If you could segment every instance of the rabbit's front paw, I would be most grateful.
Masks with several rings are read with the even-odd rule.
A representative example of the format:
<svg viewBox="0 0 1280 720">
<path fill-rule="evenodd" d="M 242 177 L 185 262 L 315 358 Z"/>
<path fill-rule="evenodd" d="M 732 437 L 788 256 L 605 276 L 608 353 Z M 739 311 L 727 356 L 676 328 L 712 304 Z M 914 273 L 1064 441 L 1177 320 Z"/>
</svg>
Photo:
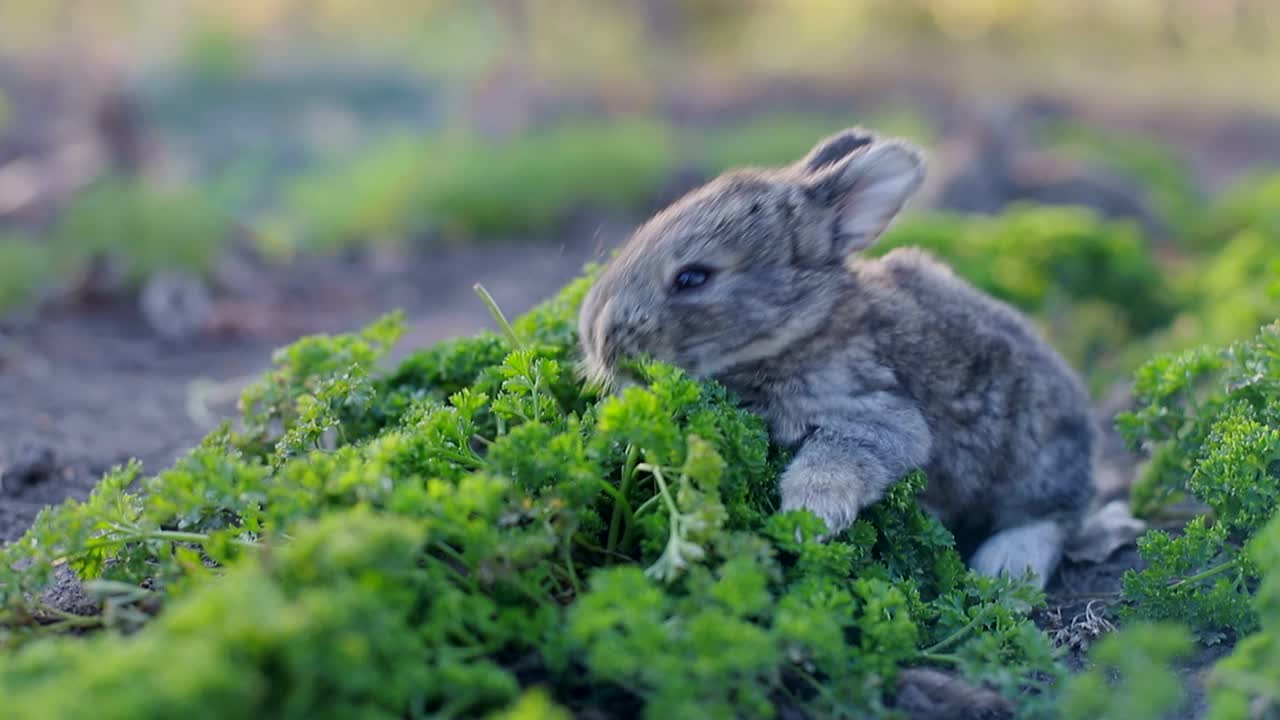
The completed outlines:
<svg viewBox="0 0 1280 720">
<path fill-rule="evenodd" d="M 827 531 L 821 539 L 826 539 L 838 534 L 852 525 L 860 508 L 859 495 L 853 488 L 847 478 L 813 468 L 803 468 L 791 467 L 783 475 L 780 484 L 782 511 L 807 509 L 825 522 Z"/>
</svg>

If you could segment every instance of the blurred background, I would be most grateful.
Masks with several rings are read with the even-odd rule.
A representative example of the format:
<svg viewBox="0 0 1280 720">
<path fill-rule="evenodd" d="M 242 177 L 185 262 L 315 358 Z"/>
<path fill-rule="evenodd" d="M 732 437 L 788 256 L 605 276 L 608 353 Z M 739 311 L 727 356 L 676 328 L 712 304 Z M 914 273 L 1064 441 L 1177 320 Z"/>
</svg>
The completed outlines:
<svg viewBox="0 0 1280 720">
<path fill-rule="evenodd" d="M 725 167 L 795 160 L 824 134 L 856 123 L 915 140 L 929 149 L 932 175 L 918 202 L 881 245 L 929 246 L 976 284 L 1030 312 L 1088 380 L 1104 414 L 1124 405 L 1127 377 L 1151 353 L 1247 336 L 1280 313 L 1280 5 L 1262 0 L 523 0 L 5 0 L 0 9 L 0 399 L 0 472 L 23 479 L 0 496 L 0 530 L 49 499 L 82 491 L 105 466 L 130 456 L 165 464 L 229 409 L 242 378 L 266 365 L 271 349 L 304 333 L 348 331 L 393 308 L 405 308 L 414 328 L 401 351 L 490 324 L 470 285 L 481 281 L 510 314 L 525 310 L 607 253 L 647 214 Z"/>
<path fill-rule="evenodd" d="M 1264 0 L 1151 0 L 1056 2 L 1045 0 L 432 0 L 421 2 L 322 0 L 8 0 L 0 38 L 0 216 L 3 307 L 27 305 L 69 279 L 99 284 L 99 294 L 143 289 L 151 277 L 164 272 L 169 305 L 204 297 L 174 272 L 208 283 L 229 252 L 249 250 L 275 260 L 337 251 L 394 253 L 500 240 L 564 242 L 612 219 L 625 226 L 687 187 L 729 166 L 790 161 L 825 133 L 856 122 L 929 145 L 934 169 L 926 205 L 991 213 L 1016 200 L 1082 205 L 1138 220 L 1149 235 L 1183 234 L 1192 192 L 1218 193 L 1243 174 L 1280 160 L 1279 94 L 1269 81 L 1280 67 L 1280 5 Z M 163 334 L 196 335 L 201 307 L 172 308 L 175 318 L 154 307 L 148 320 Z M 1057 161 L 1025 150 L 1058 150 Z M 1189 198 L 1169 197 L 1176 184 Z"/>
</svg>

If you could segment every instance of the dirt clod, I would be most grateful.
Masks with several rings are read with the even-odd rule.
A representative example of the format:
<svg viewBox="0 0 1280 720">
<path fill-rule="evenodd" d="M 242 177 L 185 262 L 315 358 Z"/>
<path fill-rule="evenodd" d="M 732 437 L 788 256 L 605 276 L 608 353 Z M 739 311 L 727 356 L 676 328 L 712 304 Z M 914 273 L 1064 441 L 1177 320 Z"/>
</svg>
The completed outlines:
<svg viewBox="0 0 1280 720">
<path fill-rule="evenodd" d="M 55 453 L 51 447 L 26 445 L 16 448 L 9 459 L 0 458 L 0 494 L 13 495 L 28 486 L 43 482 L 55 476 L 58 467 Z"/>
<path fill-rule="evenodd" d="M 43 595 L 43 604 L 54 610 L 75 615 L 87 617 L 97 615 L 101 612 L 101 603 L 87 592 L 73 571 L 63 565 L 55 569 L 54 581 Z"/>
<path fill-rule="evenodd" d="M 898 680 L 896 708 L 914 720 L 993 720 L 1013 717 L 1013 709 L 1008 699 L 989 689 L 972 685 L 955 675 L 930 668 L 912 668 L 902 672 Z"/>
</svg>

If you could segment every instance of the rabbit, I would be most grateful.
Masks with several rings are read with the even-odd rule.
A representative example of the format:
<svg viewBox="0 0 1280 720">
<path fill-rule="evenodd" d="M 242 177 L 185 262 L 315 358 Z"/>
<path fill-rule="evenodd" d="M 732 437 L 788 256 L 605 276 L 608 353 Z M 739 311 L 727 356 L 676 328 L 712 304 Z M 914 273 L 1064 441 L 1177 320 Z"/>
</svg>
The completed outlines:
<svg viewBox="0 0 1280 720">
<path fill-rule="evenodd" d="M 914 469 L 923 469 L 929 478 L 920 503 L 952 532 L 970 567 L 981 574 L 1023 577 L 1043 589 L 1091 503 L 1095 434 L 1088 395 L 1076 374 L 1021 313 L 971 286 L 922 249 L 898 248 L 875 260 L 858 258 L 887 228 L 925 179 L 923 152 L 905 141 L 882 138 L 856 127 L 822 140 L 802 159 L 787 168 L 732 170 L 684 196 L 639 227 L 604 267 L 580 306 L 579 331 L 585 373 L 606 385 L 617 378 L 620 359 L 642 356 L 678 365 L 693 377 L 717 380 L 764 420 L 774 441 L 795 451 L 778 482 L 782 510 L 807 509 L 825 521 L 829 537 L 848 528 L 862 509 L 877 501 L 894 482 Z"/>
</svg>

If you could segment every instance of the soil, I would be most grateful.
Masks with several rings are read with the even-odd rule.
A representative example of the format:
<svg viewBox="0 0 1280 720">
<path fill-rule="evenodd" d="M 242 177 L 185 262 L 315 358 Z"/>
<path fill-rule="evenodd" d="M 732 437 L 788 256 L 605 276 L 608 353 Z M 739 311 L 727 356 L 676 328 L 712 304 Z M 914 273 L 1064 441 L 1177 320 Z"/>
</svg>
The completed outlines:
<svg viewBox="0 0 1280 720">
<path fill-rule="evenodd" d="M 136 303 L 125 299 L 64 305 L 46 310 L 37 318 L 0 319 L 0 537 L 0 542 L 20 536 L 43 507 L 69 497 L 84 498 L 107 469 L 136 457 L 146 473 L 162 470 L 197 442 L 217 422 L 235 414 L 234 399 L 245 380 L 269 366 L 272 350 L 307 333 L 355 331 L 385 312 L 403 308 L 411 322 L 392 359 L 447 337 L 471 333 L 493 322 L 471 286 L 482 283 L 509 316 L 524 312 L 579 274 L 584 263 L 601 255 L 620 235 L 598 223 L 571 233 L 562 245 L 510 242 L 434 250 L 420 255 L 368 254 L 346 258 L 309 258 L 281 267 L 240 267 L 242 292 L 221 297 L 216 308 L 224 331 L 180 343 L 160 338 L 147 324 Z"/>
</svg>

